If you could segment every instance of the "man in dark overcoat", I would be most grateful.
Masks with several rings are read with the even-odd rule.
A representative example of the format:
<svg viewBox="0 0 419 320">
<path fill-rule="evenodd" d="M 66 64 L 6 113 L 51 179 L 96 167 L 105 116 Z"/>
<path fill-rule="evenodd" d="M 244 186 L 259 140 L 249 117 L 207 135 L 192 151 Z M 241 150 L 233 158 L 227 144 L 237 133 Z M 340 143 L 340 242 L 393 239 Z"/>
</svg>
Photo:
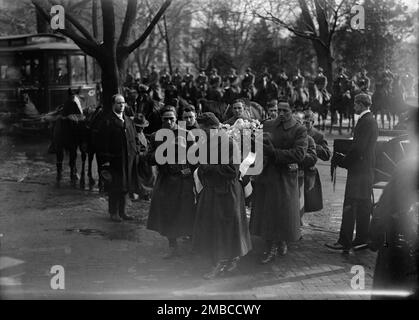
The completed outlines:
<svg viewBox="0 0 419 320">
<path fill-rule="evenodd" d="M 102 174 L 108 179 L 106 188 L 108 192 L 109 213 L 112 221 L 119 222 L 123 220 L 131 220 L 134 218 L 126 214 L 126 203 L 127 193 L 132 193 L 136 191 L 138 174 L 137 169 L 137 157 L 139 153 L 137 135 L 134 125 L 131 119 L 124 114 L 125 103 L 124 96 L 117 94 L 112 97 L 112 110 L 104 116 L 99 129 L 98 154 L 103 162 L 102 167 Z"/>
<path fill-rule="evenodd" d="M 369 225 L 372 208 L 372 189 L 374 178 L 375 156 L 375 151 L 378 134 L 378 128 L 377 123 L 369 109 L 371 105 L 371 97 L 366 94 L 362 93 L 355 96 L 355 111 L 360 117 L 354 129 L 354 136 L 352 145 L 348 153 L 343 157 L 332 157 L 332 164 L 348 169 L 344 200 L 342 221 L 339 238 L 337 242 L 333 244 L 326 244 L 327 247 L 337 250 L 343 250 L 344 253 L 349 253 L 351 249 L 359 249 L 367 247 Z M 353 241 L 353 232 L 356 223 L 356 236 Z"/>
<path fill-rule="evenodd" d="M 164 143 L 156 139 L 157 133 L 151 136 L 151 150 L 149 156 L 149 163 L 158 166 L 158 174 L 152 196 L 147 225 L 148 230 L 156 231 L 167 238 L 169 243 L 169 251 L 165 258 L 173 258 L 179 255 L 177 242 L 177 238 L 191 235 L 195 216 L 195 198 L 193 190 L 193 171 L 195 166 L 190 165 L 187 161 L 183 164 L 178 161 L 178 155 L 179 145 L 187 150 L 195 143 L 195 137 L 187 130 L 178 126 L 176 122 L 177 118 L 176 109 L 172 106 L 165 106 L 161 112 L 163 128 L 173 131 L 173 136 L 166 141 L 167 144 L 175 144 L 176 159 L 169 159 L 173 163 L 167 163 L 163 164 L 159 158 L 159 147 Z"/>
<path fill-rule="evenodd" d="M 283 254 L 287 253 L 287 242 L 296 241 L 300 238 L 300 215 L 298 173 L 298 164 L 304 160 L 307 149 L 307 129 L 293 117 L 291 109 L 288 103 L 282 101 L 278 106 L 278 117 L 274 120 L 264 122 L 263 132 L 267 138 L 263 148 L 264 166 L 262 173 L 255 178 L 254 196 L 250 224 L 250 232 L 254 235 L 262 237 L 266 241 L 267 251 L 261 263 L 268 263 L 273 261 L 278 253 Z"/>
</svg>

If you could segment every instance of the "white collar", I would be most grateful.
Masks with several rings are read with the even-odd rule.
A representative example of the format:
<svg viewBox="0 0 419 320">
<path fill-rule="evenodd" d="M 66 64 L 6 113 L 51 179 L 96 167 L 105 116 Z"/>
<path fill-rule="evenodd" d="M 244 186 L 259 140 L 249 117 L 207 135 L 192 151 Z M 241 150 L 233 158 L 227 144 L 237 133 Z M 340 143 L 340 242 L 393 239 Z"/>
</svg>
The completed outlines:
<svg viewBox="0 0 419 320">
<path fill-rule="evenodd" d="M 115 111 L 114 113 L 120 120 L 124 122 L 123 114 L 121 113 L 122 114 L 117 114 Z"/>
<path fill-rule="evenodd" d="M 83 108 L 82 108 L 80 100 L 78 96 L 76 95 L 74 95 L 73 101 L 75 102 L 81 114 L 83 114 Z"/>
<path fill-rule="evenodd" d="M 362 114 L 359 115 L 359 119 L 364 115 L 367 113 L 368 113 L 371 111 L 368 109 L 366 110 L 360 113 Z"/>
</svg>

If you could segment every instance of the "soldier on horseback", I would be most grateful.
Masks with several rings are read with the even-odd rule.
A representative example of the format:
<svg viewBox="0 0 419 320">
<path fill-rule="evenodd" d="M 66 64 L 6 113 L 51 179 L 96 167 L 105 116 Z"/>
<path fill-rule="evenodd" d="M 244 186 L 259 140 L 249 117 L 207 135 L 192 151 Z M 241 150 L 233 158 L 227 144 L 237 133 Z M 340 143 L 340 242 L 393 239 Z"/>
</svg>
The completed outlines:
<svg viewBox="0 0 419 320">
<path fill-rule="evenodd" d="M 289 79 L 284 69 L 281 69 L 281 71 L 279 75 L 278 74 L 277 82 L 279 90 L 279 94 L 278 98 L 281 100 L 287 101 L 289 97 L 290 93 L 290 86 Z"/>
<path fill-rule="evenodd" d="M 293 87 L 294 87 L 293 91 L 291 95 L 290 103 L 294 110 L 300 111 L 305 110 L 309 101 L 309 93 L 305 85 L 305 78 L 301 73 L 300 69 L 298 67 L 297 71 L 297 75 L 293 78 L 292 83 Z"/>
<path fill-rule="evenodd" d="M 241 92 L 240 88 L 237 83 L 238 79 L 238 76 L 233 67 L 232 69 L 226 80 L 226 85 L 224 88 L 223 101 L 227 104 L 232 104 L 232 102 L 240 97 L 240 92 Z"/>
<path fill-rule="evenodd" d="M 249 67 L 248 67 L 243 77 L 242 84 L 241 82 L 242 91 L 250 92 L 251 94 L 251 98 L 252 100 L 255 95 L 255 84 L 254 86 L 255 80 L 255 76 L 252 72 L 251 68 Z"/>
<path fill-rule="evenodd" d="M 255 101 L 259 103 L 264 108 L 266 108 L 267 104 L 267 102 L 276 99 L 278 99 L 278 85 L 273 81 L 272 76 L 268 71 L 266 67 L 264 74 L 263 72 L 261 82 L 259 85 L 255 99 Z"/>
<path fill-rule="evenodd" d="M 318 74 L 315 79 L 314 82 L 314 83 L 317 88 L 321 93 L 323 98 L 323 103 L 328 103 L 330 100 L 330 95 L 328 91 L 327 90 L 327 86 L 328 82 L 327 78 L 323 73 L 323 68 L 319 67 L 318 70 Z"/>
<path fill-rule="evenodd" d="M 149 94 L 150 90 L 146 85 L 140 84 L 137 88 L 138 93 L 138 97 L 136 103 L 135 114 L 142 113 L 149 122 L 149 126 L 144 129 L 144 134 L 150 134 L 156 131 L 161 128 L 160 105 L 158 101 L 152 99 Z"/>
<path fill-rule="evenodd" d="M 356 82 L 357 85 L 362 92 L 365 93 L 369 94 L 370 80 L 370 79 L 367 75 L 367 70 L 364 68 L 363 68 L 359 77 Z"/>
</svg>

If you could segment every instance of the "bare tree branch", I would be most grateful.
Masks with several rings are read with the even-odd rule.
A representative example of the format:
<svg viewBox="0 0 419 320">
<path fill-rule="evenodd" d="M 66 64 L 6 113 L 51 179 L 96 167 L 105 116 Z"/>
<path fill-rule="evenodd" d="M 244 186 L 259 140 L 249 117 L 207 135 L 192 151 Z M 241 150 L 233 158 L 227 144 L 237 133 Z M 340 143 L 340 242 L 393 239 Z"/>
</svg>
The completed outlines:
<svg viewBox="0 0 419 320">
<path fill-rule="evenodd" d="M 68 20 L 86 39 L 91 41 L 95 42 L 95 40 L 87 29 L 82 26 L 69 12 L 69 10 L 65 10 L 65 15 L 66 21 Z M 48 0 L 48 2 L 52 5 L 57 5 L 60 3 L 56 3 L 58 2 L 52 0 Z"/>
<path fill-rule="evenodd" d="M 84 38 L 78 35 L 70 28 L 66 28 L 64 29 L 58 29 L 58 32 L 66 36 L 71 39 L 84 51 L 88 54 L 94 57 L 98 55 L 98 48 L 99 48 L 95 43 Z M 37 0 L 32 0 L 32 4 L 33 3 L 35 7 L 44 19 L 49 23 L 51 19 L 51 18 L 48 13 L 44 10 Z"/>
<path fill-rule="evenodd" d="M 118 47 L 128 45 L 128 43 L 129 33 L 135 21 L 137 13 L 137 8 L 138 0 L 129 0 L 127 5 L 125 17 L 122 28 L 120 36 L 118 43 Z"/>
<path fill-rule="evenodd" d="M 141 45 L 151 32 L 152 30 L 166 10 L 170 5 L 172 1 L 173 0 L 166 0 L 163 4 L 158 12 L 144 32 L 139 38 L 130 45 L 127 47 L 128 54 L 132 52 L 134 50 Z"/>
</svg>

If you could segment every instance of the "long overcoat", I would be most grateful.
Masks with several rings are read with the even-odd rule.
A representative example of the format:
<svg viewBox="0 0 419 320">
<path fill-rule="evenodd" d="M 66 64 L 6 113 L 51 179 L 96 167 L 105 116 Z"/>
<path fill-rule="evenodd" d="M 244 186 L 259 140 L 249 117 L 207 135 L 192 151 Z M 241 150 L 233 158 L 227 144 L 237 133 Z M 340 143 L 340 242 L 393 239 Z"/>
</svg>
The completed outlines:
<svg viewBox="0 0 419 320">
<path fill-rule="evenodd" d="M 112 178 L 110 182 L 106 185 L 106 189 L 110 192 L 135 192 L 138 183 L 137 159 L 139 152 L 136 131 L 133 123 L 131 119 L 124 115 L 124 121 L 122 121 L 112 112 L 108 112 L 103 118 L 99 127 L 97 144 L 99 157 L 103 163 L 110 162 L 110 171 Z"/>
<path fill-rule="evenodd" d="M 297 241 L 300 237 L 300 211 L 298 177 L 298 163 L 303 162 L 307 149 L 307 129 L 293 118 L 282 125 L 278 118 L 277 119 L 265 122 L 263 132 L 271 135 L 271 140 L 275 148 L 274 156 L 268 158 L 261 175 L 257 176 L 255 180 L 254 196 L 250 224 L 250 230 L 253 235 L 260 236 L 264 239 L 270 241 Z"/>
<path fill-rule="evenodd" d="M 149 212 L 147 225 L 147 229 L 159 232 L 160 234 L 169 238 L 178 238 L 176 237 L 191 235 L 195 216 L 195 198 L 193 190 L 193 171 L 195 167 L 189 164 L 158 164 L 156 161 L 156 152 L 158 148 L 163 142 L 156 140 L 156 135 L 151 135 L 151 151 L 149 155 L 149 163 L 158 166 L 158 173 L 152 196 Z M 174 129 L 174 139 L 177 139 L 182 129 L 183 131 L 183 137 L 192 134 L 188 131 L 180 128 Z M 190 148 L 194 141 L 188 138 L 187 148 Z"/>
<path fill-rule="evenodd" d="M 245 198 L 243 188 L 239 180 L 239 160 L 234 161 L 232 152 L 234 148 L 238 148 L 236 144 L 229 138 L 224 136 L 224 139 L 229 139 L 228 143 L 229 147 L 229 161 L 225 164 L 201 164 L 198 169 L 198 175 L 203 186 L 203 188 L 199 195 L 197 207 L 197 213 L 193 237 L 193 247 L 196 252 L 206 254 L 212 258 L 214 262 L 225 259 L 230 259 L 246 255 L 251 250 L 251 243 L 246 214 L 245 205 Z"/>
<path fill-rule="evenodd" d="M 378 136 L 378 125 L 371 112 L 368 112 L 359 119 L 354 129 L 354 135 L 353 142 L 349 151 L 339 165 L 348 170 L 345 192 L 345 199 L 362 199 L 366 200 L 371 199 L 373 181 L 374 179 L 375 153 L 376 144 Z"/>
</svg>

